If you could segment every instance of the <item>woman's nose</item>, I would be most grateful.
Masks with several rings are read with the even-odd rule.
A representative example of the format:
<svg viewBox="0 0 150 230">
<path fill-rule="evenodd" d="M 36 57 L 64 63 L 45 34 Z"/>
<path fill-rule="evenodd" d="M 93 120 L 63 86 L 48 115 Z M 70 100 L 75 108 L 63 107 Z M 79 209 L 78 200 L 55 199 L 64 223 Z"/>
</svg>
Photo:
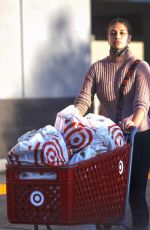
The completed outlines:
<svg viewBox="0 0 150 230">
<path fill-rule="evenodd" d="M 121 36 L 119 32 L 117 33 L 116 34 L 116 38 L 120 38 Z"/>
</svg>

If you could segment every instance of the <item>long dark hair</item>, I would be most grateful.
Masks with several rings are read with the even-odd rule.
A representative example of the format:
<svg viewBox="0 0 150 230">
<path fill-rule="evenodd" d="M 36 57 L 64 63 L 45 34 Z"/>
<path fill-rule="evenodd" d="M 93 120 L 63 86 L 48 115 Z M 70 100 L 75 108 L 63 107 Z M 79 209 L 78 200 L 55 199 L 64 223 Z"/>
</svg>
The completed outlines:
<svg viewBox="0 0 150 230">
<path fill-rule="evenodd" d="M 108 25 L 107 30 L 107 35 L 108 35 L 110 27 L 114 24 L 118 22 L 124 24 L 125 25 L 127 29 L 129 34 L 132 35 L 132 29 L 130 24 L 126 19 L 122 18 L 113 18 Z"/>
</svg>

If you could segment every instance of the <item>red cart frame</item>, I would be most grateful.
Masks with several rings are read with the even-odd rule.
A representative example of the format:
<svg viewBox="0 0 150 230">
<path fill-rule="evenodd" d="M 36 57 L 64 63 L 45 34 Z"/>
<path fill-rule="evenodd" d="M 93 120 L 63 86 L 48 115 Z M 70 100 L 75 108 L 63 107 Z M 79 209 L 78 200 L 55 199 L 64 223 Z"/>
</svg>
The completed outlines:
<svg viewBox="0 0 150 230">
<path fill-rule="evenodd" d="M 49 166 L 29 166 L 7 165 L 6 174 L 7 196 L 7 206 L 8 218 L 11 223 L 42 225 L 63 225 L 90 224 L 114 224 L 122 222 L 124 220 L 127 210 L 129 191 L 132 159 L 133 145 L 133 139 L 135 134 L 134 130 L 131 135 L 130 142 L 123 146 L 109 152 L 97 155 L 97 156 L 88 160 L 72 165 L 47 167 Z M 41 174 L 51 172 L 56 173 L 56 179 L 52 180 L 46 179 L 20 179 L 20 174 L 25 172 L 36 172 Z"/>
</svg>

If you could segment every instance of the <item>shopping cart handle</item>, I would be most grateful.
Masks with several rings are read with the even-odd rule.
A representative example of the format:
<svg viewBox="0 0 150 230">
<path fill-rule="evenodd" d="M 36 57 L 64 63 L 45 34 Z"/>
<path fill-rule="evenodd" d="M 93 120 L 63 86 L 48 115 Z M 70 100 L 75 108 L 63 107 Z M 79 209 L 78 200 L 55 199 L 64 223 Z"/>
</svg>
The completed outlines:
<svg viewBox="0 0 150 230">
<path fill-rule="evenodd" d="M 133 126 L 130 126 L 128 129 L 123 131 L 124 136 L 127 143 L 133 143 L 134 139 L 135 136 L 138 130 L 137 127 Z"/>
</svg>

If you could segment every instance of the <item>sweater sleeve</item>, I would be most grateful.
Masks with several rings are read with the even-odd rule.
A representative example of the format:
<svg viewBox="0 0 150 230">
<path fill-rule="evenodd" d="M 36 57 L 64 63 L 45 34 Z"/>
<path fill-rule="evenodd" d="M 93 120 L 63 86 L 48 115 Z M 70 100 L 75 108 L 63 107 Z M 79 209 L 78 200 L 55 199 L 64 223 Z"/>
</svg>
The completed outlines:
<svg viewBox="0 0 150 230">
<path fill-rule="evenodd" d="M 145 116 L 148 112 L 150 104 L 150 67 L 148 63 L 144 61 L 142 61 L 138 64 L 137 68 L 136 75 L 135 95 L 133 105 L 134 112 L 139 108 L 143 109 Z"/>
<path fill-rule="evenodd" d="M 95 72 L 94 63 L 89 69 L 84 78 L 84 80 L 79 93 L 76 98 L 74 104 L 77 109 L 78 109 L 80 114 L 83 115 L 87 112 L 88 108 L 90 108 L 91 105 L 93 101 L 94 97 L 94 96 L 96 92 L 95 76 L 96 76 Z"/>
</svg>

